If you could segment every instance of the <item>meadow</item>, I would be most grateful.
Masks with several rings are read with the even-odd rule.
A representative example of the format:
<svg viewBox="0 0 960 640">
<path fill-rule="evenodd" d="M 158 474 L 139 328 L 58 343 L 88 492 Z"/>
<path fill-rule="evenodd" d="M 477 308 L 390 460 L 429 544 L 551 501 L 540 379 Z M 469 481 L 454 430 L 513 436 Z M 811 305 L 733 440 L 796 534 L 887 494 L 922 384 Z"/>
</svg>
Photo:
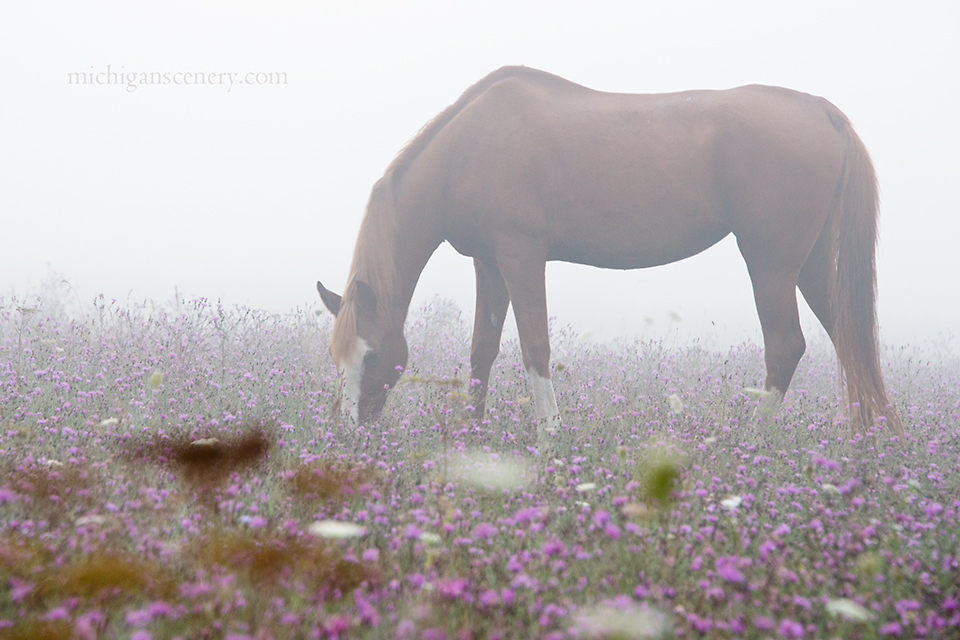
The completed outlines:
<svg viewBox="0 0 960 640">
<path fill-rule="evenodd" d="M 160 306 L 122 304 L 99 297 L 85 313 L 66 314 L 59 305 L 5 297 L 0 307 L 0 640 L 386 638 L 469 640 L 483 638 L 960 638 L 960 364 L 948 349 L 886 349 L 883 371 L 908 433 L 903 443 L 881 428 L 858 436 L 847 425 L 832 346 L 810 344 L 782 408 L 763 429 L 755 417 L 763 374 L 762 348 L 749 342 L 726 350 L 645 340 L 602 345 L 553 326 L 553 376 L 565 424 L 548 453 L 538 451 L 530 395 L 516 341 L 506 340 L 493 372 L 485 420 L 469 418 L 469 325 L 454 306 L 440 299 L 411 313 L 407 328 L 411 363 L 375 425 L 347 429 L 332 412 L 339 382 L 327 349 L 332 318 L 305 308 L 282 317 L 196 298 Z"/>
</svg>

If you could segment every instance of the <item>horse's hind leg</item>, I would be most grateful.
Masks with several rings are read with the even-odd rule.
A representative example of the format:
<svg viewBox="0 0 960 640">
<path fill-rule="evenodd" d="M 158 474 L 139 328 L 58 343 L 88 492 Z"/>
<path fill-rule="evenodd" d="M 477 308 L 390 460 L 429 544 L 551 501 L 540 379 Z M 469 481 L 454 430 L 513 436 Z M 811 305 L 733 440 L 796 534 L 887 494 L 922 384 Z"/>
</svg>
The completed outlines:
<svg viewBox="0 0 960 640">
<path fill-rule="evenodd" d="M 478 258 L 474 258 L 477 287 L 475 320 L 471 353 L 471 394 L 474 404 L 474 417 L 479 420 L 484 415 L 486 394 L 492 365 L 499 352 L 503 326 L 509 302 L 509 296 L 502 276 L 495 262 Z"/>
<path fill-rule="evenodd" d="M 828 239 L 830 228 L 828 223 L 801 269 L 798 280 L 798 286 L 806 301 L 831 339 L 835 344 L 836 338 L 835 328 L 836 318 L 833 306 L 833 285 L 835 278 L 835 269 L 830 261 L 835 260 Z"/>
<path fill-rule="evenodd" d="M 796 294 L 797 286 L 797 275 L 779 270 L 768 271 L 748 263 L 756 304 L 763 334 L 766 375 L 764 388 L 769 394 L 761 403 L 762 413 L 766 419 L 777 407 L 788 387 L 801 357 L 806 349 L 800 325 Z"/>
</svg>

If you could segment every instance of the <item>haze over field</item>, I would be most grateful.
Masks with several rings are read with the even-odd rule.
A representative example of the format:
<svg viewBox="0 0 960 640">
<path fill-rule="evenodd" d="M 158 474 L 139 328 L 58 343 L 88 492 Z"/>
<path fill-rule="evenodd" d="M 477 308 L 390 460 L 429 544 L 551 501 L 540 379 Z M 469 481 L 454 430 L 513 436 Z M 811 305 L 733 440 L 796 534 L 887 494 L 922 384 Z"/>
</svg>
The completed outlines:
<svg viewBox="0 0 960 640">
<path fill-rule="evenodd" d="M 175 291 L 280 312 L 305 304 L 320 306 L 312 284 L 319 278 L 334 290 L 341 290 L 370 188 L 402 145 L 473 82 L 505 63 L 538 67 L 595 89 L 641 93 L 765 83 L 825 96 L 848 115 L 873 156 L 882 189 L 879 314 L 882 334 L 889 344 L 923 344 L 960 323 L 957 202 L 960 90 L 960 5 L 954 2 L 866 3 L 815 1 L 785 5 L 759 2 L 592 3 L 590 9 L 557 2 L 456 4 L 423 0 L 414 2 L 288 3 L 166 2 L 151 8 L 121 4 L 5 5 L 0 10 L 0 59 L 4 98 L 0 103 L 0 293 L 28 294 L 52 275 L 66 277 L 84 303 L 100 292 L 123 301 L 169 300 Z M 678 264 L 644 271 L 612 272 L 559 263 L 548 266 L 548 307 L 556 322 L 603 339 L 640 335 L 732 343 L 760 336 L 749 281 L 732 236 L 706 253 Z M 453 299 L 472 316 L 474 289 L 472 263 L 444 245 L 421 278 L 414 306 L 439 295 Z M 821 331 L 804 307 L 808 338 Z M 141 73 L 169 79 L 160 84 L 140 84 Z"/>
</svg>

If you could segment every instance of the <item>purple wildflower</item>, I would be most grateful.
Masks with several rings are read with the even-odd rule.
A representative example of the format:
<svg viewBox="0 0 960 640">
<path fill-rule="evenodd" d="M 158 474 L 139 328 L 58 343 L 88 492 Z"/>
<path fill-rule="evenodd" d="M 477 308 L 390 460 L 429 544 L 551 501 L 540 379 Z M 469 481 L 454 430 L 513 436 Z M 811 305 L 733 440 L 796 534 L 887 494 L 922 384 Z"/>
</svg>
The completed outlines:
<svg viewBox="0 0 960 640">
<path fill-rule="evenodd" d="M 885 624 L 879 626 L 878 631 L 881 635 L 897 635 L 901 634 L 902 630 L 901 625 L 897 622 L 892 622 Z"/>
<path fill-rule="evenodd" d="M 746 581 L 744 574 L 731 564 L 723 563 L 725 564 L 718 564 L 717 568 L 717 575 L 722 579 L 728 582 L 737 583 L 742 583 Z"/>
<path fill-rule="evenodd" d="M 553 539 L 545 542 L 540 550 L 547 556 L 562 554 L 567 550 L 564 545 L 559 539 Z"/>
<path fill-rule="evenodd" d="M 765 630 L 769 630 L 774 628 L 775 624 L 773 620 L 765 616 L 755 616 L 753 619 L 753 625 L 758 629 Z"/>
<path fill-rule="evenodd" d="M 602 509 L 598 509 L 594 514 L 593 519 L 594 524 L 599 527 L 607 523 L 610 519 L 610 515 L 608 511 Z"/>
<path fill-rule="evenodd" d="M 813 463 L 824 467 L 830 469 L 836 469 L 840 468 L 840 464 L 836 461 L 818 456 L 813 456 Z"/>
<path fill-rule="evenodd" d="M 439 595 L 454 600 L 463 599 L 468 592 L 469 584 L 469 580 L 465 578 L 454 578 L 452 579 L 438 581 L 436 585 L 436 590 Z"/>
<path fill-rule="evenodd" d="M 359 618 L 362 622 L 374 627 L 378 626 L 381 620 L 380 615 L 376 608 L 365 598 L 362 589 L 356 589 L 354 592 L 354 599 Z"/>
<path fill-rule="evenodd" d="M 778 628 L 779 635 L 783 637 L 794 638 L 801 638 L 804 634 L 804 628 L 802 624 L 787 618 L 782 620 Z"/>
<path fill-rule="evenodd" d="M 64 607 L 56 607 L 48 612 L 45 617 L 50 620 L 57 620 L 68 619 L 70 616 L 69 611 Z"/>
<path fill-rule="evenodd" d="M 482 522 L 474 527 L 471 534 L 476 538 L 489 540 L 499 533 L 499 529 L 494 525 L 486 522 Z"/>
</svg>

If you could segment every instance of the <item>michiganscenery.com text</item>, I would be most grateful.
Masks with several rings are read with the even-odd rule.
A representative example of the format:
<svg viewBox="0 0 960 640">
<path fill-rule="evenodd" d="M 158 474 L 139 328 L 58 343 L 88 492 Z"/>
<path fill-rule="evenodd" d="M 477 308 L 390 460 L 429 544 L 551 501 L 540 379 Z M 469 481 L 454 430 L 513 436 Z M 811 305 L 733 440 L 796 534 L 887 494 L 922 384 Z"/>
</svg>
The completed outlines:
<svg viewBox="0 0 960 640">
<path fill-rule="evenodd" d="M 255 86 L 288 85 L 288 77 L 286 72 L 259 72 L 251 71 L 242 73 L 234 72 L 172 71 L 140 71 L 126 70 L 122 65 L 118 69 L 109 64 L 98 69 L 92 66 L 89 71 L 73 71 L 67 73 L 67 84 L 72 85 L 106 86 L 111 85 L 123 86 L 126 92 L 133 92 L 142 86 L 206 86 L 225 87 L 228 93 L 236 86 Z"/>
</svg>

